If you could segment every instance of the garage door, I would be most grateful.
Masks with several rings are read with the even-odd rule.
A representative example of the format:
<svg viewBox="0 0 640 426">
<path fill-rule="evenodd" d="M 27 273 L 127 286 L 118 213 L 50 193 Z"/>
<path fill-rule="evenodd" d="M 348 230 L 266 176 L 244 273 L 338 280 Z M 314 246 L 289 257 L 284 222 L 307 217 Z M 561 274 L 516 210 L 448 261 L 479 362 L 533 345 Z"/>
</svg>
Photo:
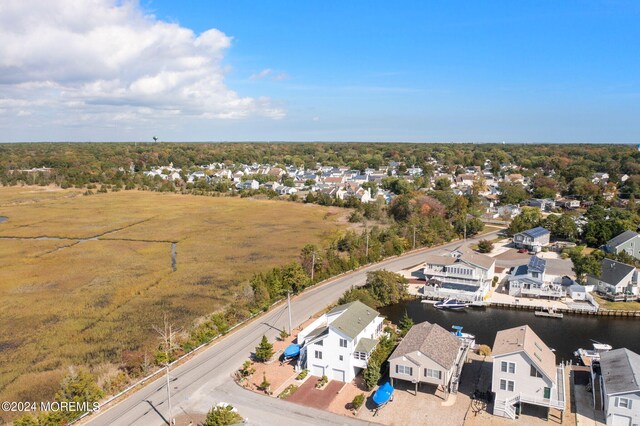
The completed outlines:
<svg viewBox="0 0 640 426">
<path fill-rule="evenodd" d="M 333 380 L 342 381 L 340 382 L 345 382 L 345 371 L 336 369 L 333 369 L 332 372 L 332 376 Z"/>
<path fill-rule="evenodd" d="M 321 377 L 325 374 L 325 370 L 323 366 L 316 365 L 312 365 L 311 371 L 311 375 L 319 377 Z"/>
<path fill-rule="evenodd" d="M 631 424 L 631 418 L 629 417 L 617 415 L 614 414 L 613 419 L 612 425 L 615 426 L 630 426 Z"/>
</svg>

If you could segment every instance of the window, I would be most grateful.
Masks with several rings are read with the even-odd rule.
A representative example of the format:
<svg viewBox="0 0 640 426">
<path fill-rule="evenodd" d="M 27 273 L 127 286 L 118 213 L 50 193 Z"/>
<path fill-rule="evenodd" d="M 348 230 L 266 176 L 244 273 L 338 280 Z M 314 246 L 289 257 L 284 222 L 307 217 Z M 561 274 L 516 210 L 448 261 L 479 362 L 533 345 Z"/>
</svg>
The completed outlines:
<svg viewBox="0 0 640 426">
<path fill-rule="evenodd" d="M 347 340 L 345 339 L 340 339 L 340 343 L 339 341 L 340 347 L 342 347 L 346 348 L 347 346 Z"/>
<path fill-rule="evenodd" d="M 542 377 L 542 374 L 534 367 L 536 366 L 531 365 L 531 369 L 530 374 L 531 377 Z"/>
<path fill-rule="evenodd" d="M 354 352 L 354 357 L 355 359 L 366 360 L 366 353 L 362 352 Z"/>
<path fill-rule="evenodd" d="M 438 379 L 442 379 L 442 371 L 438 370 L 424 368 L 424 376 L 427 377 Z"/>
<path fill-rule="evenodd" d="M 513 392 L 515 387 L 515 385 L 514 381 L 502 379 L 500 381 L 500 390 L 505 390 L 511 392 Z"/>
<path fill-rule="evenodd" d="M 632 401 L 630 399 L 621 397 L 616 397 L 616 407 L 631 409 L 632 403 Z"/>
<path fill-rule="evenodd" d="M 511 362 L 502 361 L 501 364 L 501 372 L 507 372 L 513 374 L 515 373 L 515 363 Z"/>
<path fill-rule="evenodd" d="M 322 352 L 316 350 L 315 353 L 315 358 L 321 360 L 322 358 Z"/>
<path fill-rule="evenodd" d="M 343 361 L 343 355 L 339 355 L 339 361 Z"/>
<path fill-rule="evenodd" d="M 323 346 L 323 340 L 321 340 L 315 343 L 317 346 Z"/>
<path fill-rule="evenodd" d="M 396 373 L 400 374 L 411 375 L 412 375 L 412 367 L 405 366 L 401 365 L 396 365 Z"/>
</svg>

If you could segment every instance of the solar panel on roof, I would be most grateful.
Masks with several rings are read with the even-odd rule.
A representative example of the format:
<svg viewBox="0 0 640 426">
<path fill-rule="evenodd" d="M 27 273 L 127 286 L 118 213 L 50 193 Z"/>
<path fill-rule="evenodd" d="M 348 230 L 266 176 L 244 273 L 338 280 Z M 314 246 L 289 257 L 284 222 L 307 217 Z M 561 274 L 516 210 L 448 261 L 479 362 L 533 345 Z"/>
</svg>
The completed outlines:
<svg viewBox="0 0 640 426">
<path fill-rule="evenodd" d="M 530 230 L 524 232 L 533 238 L 539 237 L 546 234 L 551 232 L 542 227 L 537 227 Z"/>
</svg>

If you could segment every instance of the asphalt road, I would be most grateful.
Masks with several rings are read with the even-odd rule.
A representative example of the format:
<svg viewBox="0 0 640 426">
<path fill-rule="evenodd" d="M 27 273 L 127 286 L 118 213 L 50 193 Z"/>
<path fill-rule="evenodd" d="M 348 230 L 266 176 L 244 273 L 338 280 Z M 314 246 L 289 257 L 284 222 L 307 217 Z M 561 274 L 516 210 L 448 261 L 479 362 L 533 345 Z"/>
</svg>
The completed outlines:
<svg viewBox="0 0 640 426">
<path fill-rule="evenodd" d="M 333 425 L 368 424 L 361 421 L 259 395 L 236 386 L 230 377 L 251 354 L 264 334 L 273 341 L 284 326 L 288 327 L 288 315 L 285 304 L 273 309 L 225 337 L 193 358 L 171 371 L 171 396 L 173 416 L 196 412 L 205 413 L 218 402 L 231 403 L 252 424 L 281 426 L 290 424 L 303 425 Z M 421 263 L 425 252 L 447 248 L 453 248 L 460 245 L 460 241 L 433 248 L 411 253 L 375 264 L 337 278 L 328 283 L 308 290 L 292 299 L 292 323 L 295 328 L 325 307 L 334 303 L 348 288 L 365 284 L 367 272 L 380 269 L 398 271 Z M 110 425 L 157 425 L 168 424 L 168 410 L 166 380 L 163 375 L 108 409 L 94 414 L 81 423 L 93 426 Z M 493 238 L 498 231 L 467 240 L 466 244 L 474 243 L 483 238 Z"/>
</svg>

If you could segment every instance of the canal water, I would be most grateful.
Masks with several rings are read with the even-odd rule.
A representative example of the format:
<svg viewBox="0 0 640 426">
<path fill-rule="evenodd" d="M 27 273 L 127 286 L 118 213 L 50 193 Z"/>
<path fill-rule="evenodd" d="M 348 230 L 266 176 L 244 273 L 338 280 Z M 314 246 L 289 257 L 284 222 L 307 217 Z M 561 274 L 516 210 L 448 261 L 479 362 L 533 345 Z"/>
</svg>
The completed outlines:
<svg viewBox="0 0 640 426">
<path fill-rule="evenodd" d="M 381 313 L 397 325 L 406 311 L 415 323 L 426 321 L 437 324 L 450 331 L 452 325 L 464 326 L 464 331 L 475 335 L 477 343 L 492 347 L 497 331 L 528 324 L 539 337 L 551 348 L 556 350 L 557 361 L 576 360 L 572 353 L 579 348 L 591 348 L 592 343 L 590 339 L 609 344 L 616 348 L 625 347 L 640 354 L 640 319 L 635 318 L 571 315 L 565 314 L 563 319 L 536 317 L 533 311 L 513 310 L 494 308 L 479 309 L 471 308 L 461 311 L 444 311 L 436 309 L 430 304 L 422 303 L 419 299 L 378 309 Z"/>
</svg>

